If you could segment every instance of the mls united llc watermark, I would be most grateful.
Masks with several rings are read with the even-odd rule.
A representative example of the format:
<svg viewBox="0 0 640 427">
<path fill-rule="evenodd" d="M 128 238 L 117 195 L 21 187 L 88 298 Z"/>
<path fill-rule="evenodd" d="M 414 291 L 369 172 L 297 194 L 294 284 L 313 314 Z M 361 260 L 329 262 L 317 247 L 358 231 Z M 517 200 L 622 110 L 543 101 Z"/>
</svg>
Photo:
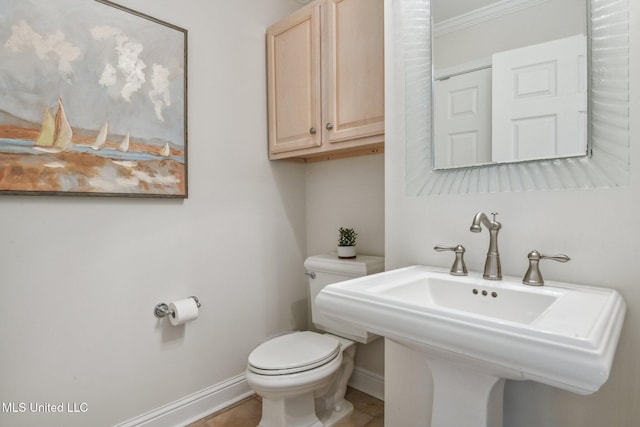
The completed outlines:
<svg viewBox="0 0 640 427">
<path fill-rule="evenodd" d="M 54 403 L 32 402 L 2 402 L 1 411 L 3 413 L 84 413 L 88 412 L 88 404 L 85 402 L 66 402 Z"/>
</svg>

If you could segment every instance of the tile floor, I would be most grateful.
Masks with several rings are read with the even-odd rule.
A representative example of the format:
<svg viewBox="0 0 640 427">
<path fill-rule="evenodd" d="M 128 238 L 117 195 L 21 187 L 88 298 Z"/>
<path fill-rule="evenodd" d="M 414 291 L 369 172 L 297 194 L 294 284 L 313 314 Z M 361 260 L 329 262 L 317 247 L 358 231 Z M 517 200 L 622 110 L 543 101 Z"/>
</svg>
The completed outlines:
<svg viewBox="0 0 640 427">
<path fill-rule="evenodd" d="M 233 406 L 217 413 L 209 416 L 187 426 L 188 427 L 256 427 L 260 421 L 261 415 L 261 400 L 257 395 L 244 400 Z M 384 403 L 377 399 L 359 391 L 348 387 L 346 395 L 347 399 L 354 404 L 354 412 L 350 417 L 337 424 L 336 427 L 384 427 Z"/>
</svg>

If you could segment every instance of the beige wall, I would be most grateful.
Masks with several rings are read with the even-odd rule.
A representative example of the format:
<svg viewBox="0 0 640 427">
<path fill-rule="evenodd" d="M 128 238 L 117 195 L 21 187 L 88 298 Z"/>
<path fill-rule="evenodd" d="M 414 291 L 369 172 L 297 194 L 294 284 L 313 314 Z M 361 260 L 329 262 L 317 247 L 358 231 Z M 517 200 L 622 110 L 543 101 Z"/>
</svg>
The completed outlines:
<svg viewBox="0 0 640 427">
<path fill-rule="evenodd" d="M 502 221 L 501 246 L 504 273 L 520 275 L 527 264 L 522 255 L 531 249 L 567 252 L 573 259 L 570 264 L 545 265 L 546 278 L 615 287 L 624 294 L 629 309 L 612 375 L 600 392 L 587 398 L 532 383 L 508 382 L 505 393 L 505 427 L 635 425 L 640 419 L 638 406 L 640 385 L 639 292 L 633 260 L 638 254 L 634 212 L 640 208 L 640 177 L 633 169 L 640 127 L 632 120 L 632 185 L 610 190 L 517 193 L 416 198 L 404 196 L 403 142 L 397 131 L 403 118 L 391 110 L 387 118 L 386 154 L 305 165 L 266 161 L 266 93 L 264 79 L 264 29 L 300 5 L 292 0 L 253 1 L 240 3 L 193 0 L 188 7 L 170 0 L 122 0 L 121 4 L 189 29 L 189 151 L 190 197 L 187 201 L 1 197 L 0 300 L 5 302 L 0 334 L 2 338 L 0 401 L 87 401 L 90 409 L 85 415 L 64 416 L 55 420 L 67 426 L 112 425 L 242 373 L 249 351 L 271 334 L 306 326 L 306 287 L 301 279 L 305 256 L 334 250 L 337 227 L 348 224 L 359 230 L 359 252 L 386 256 L 388 268 L 417 263 L 447 266 L 448 260 L 430 250 L 436 244 L 466 243 L 469 269 L 481 270 L 487 237 L 467 232 L 474 212 L 498 210 Z M 168 328 L 150 315 L 154 304 L 196 294 L 204 302 L 199 320 L 183 328 Z M 639 28 L 640 6 L 632 1 L 632 118 L 640 117 Z M 383 347 L 380 342 L 359 352 L 358 366 L 382 374 Z M 47 425 L 41 416 L 2 415 L 14 426 Z"/>
<path fill-rule="evenodd" d="M 354 228 L 358 234 L 357 241 L 357 253 L 369 255 L 384 256 L 384 156 L 380 154 L 306 164 L 307 253 L 311 255 L 337 250 L 338 230 L 341 226 Z"/>
<path fill-rule="evenodd" d="M 111 426 L 244 373 L 248 353 L 267 337 L 285 330 L 306 327 L 306 286 L 300 286 L 306 252 L 305 182 L 304 165 L 268 162 L 267 150 L 265 59 L 265 28 L 301 5 L 293 0 L 206 1 L 122 0 L 118 3 L 189 30 L 189 197 L 187 201 L 56 197 L 0 197 L 0 297 L 3 319 L 0 323 L 0 402 L 87 402 L 86 414 L 0 414 L 0 424 L 15 426 Z M 166 321 L 158 322 L 152 313 L 155 304 L 182 298 L 196 294 L 202 303 L 199 319 L 183 327 L 171 327 Z"/>
<path fill-rule="evenodd" d="M 306 164 L 307 255 L 312 255 L 328 252 L 336 251 L 339 226 L 353 227 L 358 234 L 357 252 L 361 254 L 384 256 L 384 155 L 379 154 Z M 366 345 L 359 344 L 356 353 L 356 368 L 380 377 L 384 376 L 384 341 L 380 339 Z M 372 393 L 376 390 L 365 390 Z"/>
<path fill-rule="evenodd" d="M 88 411 L 83 414 L 2 414 L 2 420 L 14 426 L 62 425 L 69 426 L 107 426 L 124 422 L 243 374 L 249 352 L 262 341 L 285 330 L 306 329 L 308 299 L 303 263 L 306 256 L 335 250 L 338 228 L 344 224 L 358 230 L 360 254 L 384 255 L 384 155 L 378 155 L 309 164 L 267 161 L 264 29 L 301 6 L 294 0 L 223 2 L 193 0 L 188 6 L 171 0 L 123 0 L 118 3 L 189 30 L 189 200 L 169 200 L 27 197 L 0 197 L 0 236 L 0 301 L 4 301 L 3 315 L 12 321 L 1 322 L 0 379 L 0 402 L 87 402 Z M 198 321 L 177 328 L 156 320 L 151 311 L 156 304 L 182 298 L 196 294 L 203 303 Z M 383 340 L 359 349 L 356 364 L 381 376 L 383 372 Z"/>
</svg>

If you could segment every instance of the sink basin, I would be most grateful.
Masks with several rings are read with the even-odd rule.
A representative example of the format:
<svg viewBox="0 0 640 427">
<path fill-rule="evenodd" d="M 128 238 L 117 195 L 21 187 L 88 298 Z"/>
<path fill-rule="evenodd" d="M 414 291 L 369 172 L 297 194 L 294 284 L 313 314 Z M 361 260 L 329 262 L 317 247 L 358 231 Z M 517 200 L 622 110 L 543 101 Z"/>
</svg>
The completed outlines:
<svg viewBox="0 0 640 427">
<path fill-rule="evenodd" d="M 620 294 L 612 289 L 546 281 L 543 287 L 524 286 L 519 278 L 505 276 L 502 281 L 485 281 L 478 272 L 465 276 L 452 276 L 444 269 L 422 266 L 412 266 L 325 286 L 317 297 L 316 303 L 321 312 L 338 320 L 359 326 L 427 355 L 430 360 L 442 360 L 459 364 L 495 378 L 536 381 L 581 394 L 590 394 L 597 391 L 608 378 L 623 322 L 626 306 Z"/>
<path fill-rule="evenodd" d="M 534 321 L 558 299 L 560 293 L 551 291 L 539 292 L 528 292 L 520 286 L 514 289 L 503 285 L 499 287 L 483 285 L 478 279 L 449 279 L 426 274 L 424 278 L 380 286 L 369 291 L 399 303 L 412 304 L 417 306 L 449 309 L 465 313 L 490 317 L 520 323 L 530 324 Z"/>
</svg>

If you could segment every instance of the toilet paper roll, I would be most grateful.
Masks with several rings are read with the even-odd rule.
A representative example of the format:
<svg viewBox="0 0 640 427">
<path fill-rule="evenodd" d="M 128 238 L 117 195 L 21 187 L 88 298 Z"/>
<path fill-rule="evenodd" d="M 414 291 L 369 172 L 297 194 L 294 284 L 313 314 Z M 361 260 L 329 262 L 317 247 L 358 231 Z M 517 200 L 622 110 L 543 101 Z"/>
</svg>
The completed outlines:
<svg viewBox="0 0 640 427">
<path fill-rule="evenodd" d="M 169 304 L 169 307 L 172 312 L 170 315 L 170 320 L 173 325 L 180 325 L 192 320 L 196 319 L 198 316 L 198 306 L 193 298 L 188 298 L 176 301 Z"/>
</svg>

